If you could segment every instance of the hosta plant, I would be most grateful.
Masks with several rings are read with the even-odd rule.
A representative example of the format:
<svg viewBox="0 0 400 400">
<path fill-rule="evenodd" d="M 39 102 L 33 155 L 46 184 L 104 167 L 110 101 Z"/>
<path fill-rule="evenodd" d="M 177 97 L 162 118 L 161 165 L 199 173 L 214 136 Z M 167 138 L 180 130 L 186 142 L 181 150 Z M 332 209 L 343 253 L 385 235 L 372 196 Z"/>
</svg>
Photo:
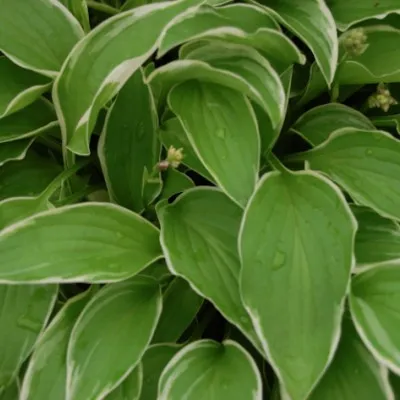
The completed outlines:
<svg viewBox="0 0 400 400">
<path fill-rule="evenodd" d="M 400 59 L 400 0 L 263 0 L 244 3 L 221 0 L 184 0 L 153 2 L 134 0 L 0 0 L 0 400 L 204 400 L 208 399 L 257 400 L 393 400 L 400 395 Z"/>
</svg>

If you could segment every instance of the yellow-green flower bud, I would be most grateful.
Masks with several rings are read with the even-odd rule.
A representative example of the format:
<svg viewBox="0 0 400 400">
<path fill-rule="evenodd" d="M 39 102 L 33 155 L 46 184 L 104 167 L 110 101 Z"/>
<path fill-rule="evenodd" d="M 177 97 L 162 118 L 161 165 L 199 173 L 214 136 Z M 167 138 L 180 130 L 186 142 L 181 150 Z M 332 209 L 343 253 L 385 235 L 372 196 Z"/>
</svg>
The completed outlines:
<svg viewBox="0 0 400 400">
<path fill-rule="evenodd" d="M 391 105 L 393 105 L 397 104 L 397 103 L 396 99 L 392 97 L 390 92 L 384 84 L 380 83 L 377 88 L 377 91 L 368 98 L 368 104 L 369 108 L 379 108 L 386 112 L 388 111 Z"/>
<path fill-rule="evenodd" d="M 341 36 L 340 41 L 344 48 L 347 54 L 351 56 L 358 56 L 364 53 L 368 46 L 367 42 L 368 38 L 363 28 L 356 28 L 348 31 Z"/>
<path fill-rule="evenodd" d="M 170 148 L 168 150 L 167 157 L 166 161 L 169 163 L 172 168 L 177 168 L 180 164 L 184 156 L 183 153 L 183 148 L 177 149 L 172 146 L 170 146 Z"/>
</svg>

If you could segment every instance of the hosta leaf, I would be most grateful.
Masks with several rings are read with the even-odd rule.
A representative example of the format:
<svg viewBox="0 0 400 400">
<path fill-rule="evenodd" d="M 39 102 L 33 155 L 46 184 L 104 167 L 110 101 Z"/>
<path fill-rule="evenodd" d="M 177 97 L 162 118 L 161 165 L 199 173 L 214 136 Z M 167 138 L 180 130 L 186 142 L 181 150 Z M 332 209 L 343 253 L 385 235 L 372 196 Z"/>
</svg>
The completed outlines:
<svg viewBox="0 0 400 400">
<path fill-rule="evenodd" d="M 58 0 L 65 5 L 76 18 L 78 20 L 85 31 L 90 31 L 90 26 L 88 9 L 87 5 L 86 0 Z"/>
<path fill-rule="evenodd" d="M 303 106 L 320 95 L 324 92 L 328 90 L 328 86 L 320 69 L 316 63 L 314 62 L 311 66 L 309 71 L 309 75 L 307 83 L 299 100 L 297 101 L 296 106 L 299 107 Z"/>
<path fill-rule="evenodd" d="M 93 400 L 102 398 L 121 383 L 133 370 L 139 362 L 147 347 L 154 332 L 162 308 L 161 291 L 159 285 L 154 279 L 142 276 L 123 282 L 107 286 L 95 295 L 80 315 L 72 331 L 67 356 L 67 400 Z M 104 369 L 105 361 L 109 367 Z"/>
<path fill-rule="evenodd" d="M 284 393 L 292 400 L 305 399 L 322 375 L 335 352 L 340 332 L 340 323 L 352 265 L 352 252 L 356 223 L 340 191 L 328 180 L 314 173 L 304 172 L 293 173 L 286 171 L 267 173 L 260 182 L 245 211 L 239 237 L 239 250 L 242 262 L 241 279 L 241 294 L 267 356 L 278 376 Z"/>
<path fill-rule="evenodd" d="M 376 358 L 385 365 L 392 369 L 396 374 L 400 374 L 400 338 L 399 334 L 400 312 L 400 292 L 399 288 L 400 276 L 400 262 L 397 260 L 393 262 L 379 264 L 359 274 L 352 279 L 350 302 L 351 313 L 357 330 L 367 347 Z"/>
<path fill-rule="evenodd" d="M 250 47 L 241 45 L 224 43 L 211 43 L 197 48 L 186 55 L 186 59 L 198 60 L 203 61 L 215 68 L 226 71 L 244 79 L 252 89 L 248 95 L 262 107 L 263 107 L 269 116 L 274 127 L 278 125 L 284 118 L 285 98 L 285 91 L 278 75 L 265 58 L 261 56 L 258 52 Z M 243 90 L 242 94 L 247 94 Z"/>
<path fill-rule="evenodd" d="M 2 200 L 10 197 L 29 196 L 34 196 L 40 194 L 61 170 L 61 166 L 50 160 L 40 156 L 29 150 L 24 159 L 7 163 L 0 168 L 0 200 Z"/>
<path fill-rule="evenodd" d="M 167 171 L 163 186 L 162 191 L 160 195 L 160 199 L 167 199 L 172 196 L 176 194 L 180 193 L 195 186 L 193 181 L 185 174 L 176 170 L 171 168 Z"/>
<path fill-rule="evenodd" d="M 13 379 L 17 377 L 19 369 L 31 352 L 34 345 L 46 323 L 52 310 L 57 294 L 57 285 L 0 285 L 0 302 L 1 306 L 0 313 L 0 390 L 11 383 Z"/>
<path fill-rule="evenodd" d="M 352 211 L 358 222 L 358 227 L 355 244 L 355 254 L 358 268 L 384 261 L 388 261 L 396 259 L 400 259 L 400 228 L 393 220 L 387 219 L 382 217 L 371 209 L 359 206 L 353 206 Z"/>
<path fill-rule="evenodd" d="M 0 119 L 0 143 L 31 137 L 37 135 L 42 132 L 58 126 L 57 117 L 51 104 L 46 99 L 40 99 L 17 112 Z"/>
<path fill-rule="evenodd" d="M 352 128 L 368 130 L 373 130 L 374 126 L 370 120 L 362 114 L 354 109 L 345 105 L 337 103 L 330 103 L 320 106 L 318 106 L 308 111 L 299 118 L 291 128 L 291 130 L 297 133 L 313 146 L 316 146 L 322 143 L 329 138 L 330 134 L 336 130 L 343 128 Z"/>
<path fill-rule="evenodd" d="M 152 173 L 159 159 L 160 149 L 157 134 L 157 114 L 153 98 L 150 89 L 143 81 L 143 73 L 140 69 L 134 73 L 121 90 L 115 102 L 109 111 L 106 124 L 104 129 L 99 147 L 99 154 L 108 189 L 113 200 L 120 205 L 137 212 L 141 212 L 146 205 L 144 201 L 144 187 L 146 183 L 146 177 Z M 157 172 L 154 178 L 159 177 Z"/>
<path fill-rule="evenodd" d="M 10 385 L 3 389 L 3 392 L 0 388 L 0 400 L 15 400 L 19 398 L 19 387 L 18 380 L 14 380 Z"/>
<path fill-rule="evenodd" d="M 260 28 L 267 28 L 279 30 L 279 26 L 271 16 L 266 11 L 259 7 L 248 4 L 233 4 L 219 8 L 215 8 L 209 5 L 202 5 L 199 9 L 187 14 L 173 25 L 168 28 L 160 44 L 158 52 L 158 57 L 160 57 L 173 48 L 185 42 L 203 37 L 222 28 L 235 28 L 248 33 L 253 33 Z"/>
<path fill-rule="evenodd" d="M 105 398 L 105 400 L 139 400 L 142 387 L 143 373 L 141 364 L 139 364 L 122 382 L 109 394 Z"/>
<path fill-rule="evenodd" d="M 306 159 L 311 169 L 318 170 L 326 174 L 344 188 L 357 203 L 373 208 L 379 213 L 384 216 L 400 219 L 400 211 L 398 207 L 400 199 L 400 188 L 398 184 L 398 178 L 400 174 L 400 160 L 398 156 L 400 149 L 400 142 L 383 131 L 359 130 L 350 128 L 346 128 L 335 132 L 328 140 L 312 150 L 301 155 Z"/>
<path fill-rule="evenodd" d="M 197 47 L 198 43 L 210 41 L 226 43 L 233 43 L 241 45 L 245 45 L 257 49 L 271 64 L 278 73 L 282 73 L 294 63 L 305 64 L 305 57 L 285 34 L 277 30 L 270 28 L 260 28 L 253 33 L 248 33 L 237 28 L 226 27 L 208 31 L 204 36 L 202 36 L 200 41 L 192 41 L 182 46 L 179 51 L 180 58 L 186 58 L 186 55 L 195 47 Z"/>
<path fill-rule="evenodd" d="M 239 282 L 240 264 L 237 252 L 237 238 L 242 212 L 241 208 L 220 191 L 212 188 L 197 188 L 184 192 L 173 204 L 160 207 L 158 211 L 161 227 L 161 243 L 168 266 L 172 273 L 186 279 L 199 294 L 212 302 L 227 319 L 241 329 L 255 345 L 259 347 L 251 322 L 241 302 L 239 291 Z"/>
<path fill-rule="evenodd" d="M 142 359 L 143 371 L 143 385 L 140 400 L 153 400 L 157 398 L 158 386 L 159 378 L 165 367 L 171 359 L 180 349 L 180 345 L 170 344 L 156 344 L 150 346 L 146 351 Z"/>
<path fill-rule="evenodd" d="M 62 125 L 64 140 L 70 150 L 78 154 L 86 155 L 90 153 L 89 145 L 90 135 L 94 127 L 99 110 L 114 96 L 129 78 L 150 56 L 158 46 L 163 31 L 178 18 L 201 2 L 201 0 L 180 0 L 182 1 L 155 3 L 143 6 L 110 18 L 82 40 L 70 54 L 55 84 L 53 95 Z"/>
<path fill-rule="evenodd" d="M 13 63 L 5 57 L 0 57 L 0 118 L 2 118 L 25 107 L 37 99 L 44 92 L 50 87 L 49 79 L 28 70 L 22 68 Z"/>
<path fill-rule="evenodd" d="M 208 398 L 237 400 L 242 399 L 249 399 L 262 400 L 262 383 L 260 374 L 254 361 L 251 357 L 238 343 L 228 340 L 220 343 L 210 340 L 202 340 L 187 345 L 168 363 L 161 376 L 159 384 L 159 400 L 178 400 L 184 398 L 190 400 Z"/>
<path fill-rule="evenodd" d="M 379 116 L 371 116 L 370 118 L 373 124 L 379 128 L 384 128 L 393 127 L 396 129 L 397 133 L 400 133 L 400 114 L 396 113 L 396 114 L 385 115 Z"/>
<path fill-rule="evenodd" d="M 173 118 L 166 121 L 161 127 L 159 132 L 160 136 L 160 140 L 167 149 L 171 146 L 178 149 L 180 148 L 184 149 L 183 151 L 184 157 L 182 162 L 190 168 L 209 180 L 213 182 L 213 179 L 202 163 L 199 159 L 197 155 L 189 141 L 181 123 L 178 118 Z"/>
<path fill-rule="evenodd" d="M 189 60 L 180 60 L 169 63 L 156 71 L 148 77 L 151 85 L 160 91 L 159 100 L 163 102 L 170 89 L 178 83 L 195 79 L 205 82 L 218 84 L 235 90 L 249 97 L 263 108 L 268 114 L 274 127 L 280 123 L 284 116 L 285 92 L 279 77 L 267 61 L 255 50 L 246 46 L 234 45 L 226 43 L 220 44 L 210 43 L 209 45 L 199 48 L 188 55 Z"/>
<path fill-rule="evenodd" d="M 21 160 L 25 157 L 28 150 L 35 138 L 29 138 L 10 142 L 0 143 L 0 166 L 1 166 L 10 161 Z"/>
<path fill-rule="evenodd" d="M 153 338 L 153 343 L 157 343 L 168 342 L 173 343 L 177 342 L 186 329 L 194 319 L 203 302 L 203 298 L 196 293 L 184 279 L 177 277 L 168 287 L 163 296 L 163 310 Z M 177 309 L 180 312 L 177 314 Z"/>
<path fill-rule="evenodd" d="M 358 398 L 365 400 L 384 400 L 393 398 L 388 379 L 388 371 L 376 361 L 363 344 L 354 328 L 350 319 L 344 318 L 344 323 L 343 330 L 337 351 L 331 364 L 311 395 L 309 400 L 353 400 Z"/>
<path fill-rule="evenodd" d="M 66 367 L 65 363 L 68 344 L 71 332 L 77 319 L 84 307 L 90 299 L 91 295 L 91 290 L 71 298 L 56 315 L 37 342 L 33 353 L 24 376 L 21 392 L 20 400 L 41 400 L 46 398 L 53 399 L 61 399 L 65 398 L 66 384 Z"/>
<path fill-rule="evenodd" d="M 396 375 L 392 373 L 390 375 L 390 383 L 395 395 L 395 399 L 397 400 L 399 398 L 400 394 L 400 375 Z"/>
<path fill-rule="evenodd" d="M 18 65 L 49 76 L 55 76 L 60 69 L 66 57 L 73 47 L 83 35 L 82 29 L 77 21 L 58 0 L 27 0 L 23 1 L 7 0 L 0 0 L 0 7 L 1 11 L 0 18 L 0 50 Z"/>
<path fill-rule="evenodd" d="M 253 191 L 256 183 L 259 163 L 260 143 L 256 118 L 250 104 L 244 96 L 231 89 L 218 85 L 193 80 L 178 85 L 170 92 L 168 101 L 170 107 L 182 123 L 188 138 L 199 158 L 221 188 L 240 205 L 244 205 Z"/>
<path fill-rule="evenodd" d="M 368 45 L 365 51 L 360 55 L 351 57 L 342 62 L 338 70 L 337 79 L 340 84 L 363 84 L 385 82 L 398 82 L 400 79 L 400 64 L 397 51 L 398 47 L 397 45 L 400 39 L 400 30 L 387 26 L 373 26 L 364 28 Z"/>
<path fill-rule="evenodd" d="M 400 12 L 399 4 L 397 0 L 364 0 L 359 2 L 343 0 L 327 0 L 327 4 L 333 14 L 337 27 L 342 31 L 347 30 L 350 26 L 367 19 L 374 18 L 382 19 L 390 13 L 393 12 Z"/>
<path fill-rule="evenodd" d="M 276 18 L 284 24 L 293 32 L 303 40 L 312 51 L 326 81 L 328 85 L 332 83 L 335 73 L 338 56 L 338 42 L 335 22 L 328 8 L 323 0 L 303 0 L 294 4 L 292 0 L 262 0 L 261 4 L 271 11 Z"/>
<path fill-rule="evenodd" d="M 158 240 L 159 232 L 155 227 L 138 215 L 120 207 L 107 203 L 87 203 L 68 206 L 40 213 L 21 221 L 2 231 L 1 235 L 0 250 L 2 257 L 2 264 L 0 268 L 0 282 L 108 282 L 125 279 L 137 273 L 162 255 Z M 41 237 L 41 245 L 37 246 L 37 237 Z"/>
</svg>

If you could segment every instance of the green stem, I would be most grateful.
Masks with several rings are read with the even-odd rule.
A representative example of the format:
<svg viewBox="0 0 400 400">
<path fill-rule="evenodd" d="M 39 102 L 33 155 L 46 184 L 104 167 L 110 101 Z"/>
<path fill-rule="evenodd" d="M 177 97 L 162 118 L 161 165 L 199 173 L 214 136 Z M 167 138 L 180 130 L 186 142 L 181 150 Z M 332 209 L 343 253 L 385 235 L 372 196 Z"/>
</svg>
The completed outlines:
<svg viewBox="0 0 400 400">
<path fill-rule="evenodd" d="M 99 3 L 95 1 L 91 0 L 87 0 L 87 6 L 92 9 L 95 10 L 105 13 L 105 14 L 114 15 L 118 14 L 120 11 L 118 9 L 108 5 L 107 4 Z"/>
<path fill-rule="evenodd" d="M 40 196 L 43 201 L 48 201 L 57 189 L 60 188 L 65 180 L 76 174 L 77 171 L 89 164 L 91 160 L 89 159 L 84 160 L 77 163 L 70 168 L 67 169 L 62 172 L 55 178 L 53 180 L 42 193 Z"/>
<path fill-rule="evenodd" d="M 103 186 L 97 185 L 99 186 L 94 186 L 86 187 L 80 191 L 76 192 L 69 196 L 59 201 L 55 202 L 55 205 L 58 207 L 67 205 L 72 204 L 74 204 L 83 198 L 89 195 L 94 192 L 104 188 Z"/>
<path fill-rule="evenodd" d="M 267 159 L 270 164 L 274 169 L 283 173 L 289 172 L 288 171 L 288 170 L 275 155 L 271 152 L 270 152 L 267 157 Z"/>
</svg>

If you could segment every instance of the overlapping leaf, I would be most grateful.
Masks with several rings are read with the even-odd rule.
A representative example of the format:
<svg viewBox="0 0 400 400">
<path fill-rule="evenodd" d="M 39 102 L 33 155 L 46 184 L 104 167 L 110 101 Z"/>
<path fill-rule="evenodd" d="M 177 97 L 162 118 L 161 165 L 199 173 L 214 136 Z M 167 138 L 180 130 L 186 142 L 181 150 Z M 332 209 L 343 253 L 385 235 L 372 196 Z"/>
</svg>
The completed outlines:
<svg viewBox="0 0 400 400">
<path fill-rule="evenodd" d="M 88 9 L 87 5 L 86 0 L 59 0 L 61 3 L 65 5 L 76 18 L 78 20 L 85 31 L 90 31 L 90 25 Z"/>
<path fill-rule="evenodd" d="M 140 363 L 112 392 L 105 397 L 105 400 L 138 400 L 140 399 L 143 383 L 143 369 Z"/>
<path fill-rule="evenodd" d="M 291 128 L 291 130 L 297 133 L 311 144 L 311 145 L 316 146 L 322 143 L 329 138 L 330 134 L 336 130 L 343 128 L 351 128 L 369 130 L 373 130 L 374 126 L 370 120 L 361 113 L 352 108 L 342 104 L 336 103 L 331 103 L 319 106 L 318 106 L 308 111 L 299 118 Z"/>
<path fill-rule="evenodd" d="M 28 70 L 22 68 L 13 63 L 5 57 L 0 57 L 0 118 L 2 118 L 25 107 L 34 101 L 45 91 L 50 87 L 49 79 Z"/>
<path fill-rule="evenodd" d="M 140 213 L 146 205 L 144 201 L 144 190 L 148 179 L 159 179 L 158 172 L 154 172 L 159 159 L 160 147 L 157 135 L 158 125 L 158 118 L 152 94 L 149 87 L 143 82 L 143 73 L 140 68 L 125 84 L 112 107 L 109 111 L 108 116 L 99 147 L 99 154 L 102 164 L 103 171 L 111 197 L 117 204 Z M 161 182 L 159 182 L 159 190 L 154 194 L 158 194 L 161 187 Z"/>
<path fill-rule="evenodd" d="M 0 390 L 11 383 L 18 375 L 19 369 L 30 353 L 43 328 L 47 322 L 53 307 L 57 293 L 57 285 L 37 285 L 33 286 L 29 285 L 0 285 L 0 322 L 1 326 L 0 333 Z"/>
<path fill-rule="evenodd" d="M 251 357 L 238 343 L 228 340 L 220 344 L 210 340 L 201 340 L 186 346 L 167 364 L 161 376 L 159 384 L 159 400 L 178 400 L 185 397 L 189 400 L 208 398 L 237 400 L 242 399 L 262 400 L 262 383 L 260 374 L 254 361 Z"/>
<path fill-rule="evenodd" d="M 198 293 L 212 302 L 222 313 L 226 318 L 242 330 L 259 349 L 258 342 L 250 320 L 241 302 L 239 291 L 239 281 L 240 265 L 237 250 L 237 238 L 242 210 L 224 194 L 218 190 L 210 188 L 196 188 L 185 192 L 173 203 L 159 208 L 158 213 L 161 225 L 161 242 L 168 266 L 171 272 L 186 279 Z"/>
<path fill-rule="evenodd" d="M 260 3 L 273 13 L 274 16 L 304 41 L 312 51 L 326 81 L 328 85 L 332 83 L 335 73 L 338 56 L 338 42 L 335 22 L 328 8 L 323 0 L 303 0 L 299 1 L 287 0 L 262 0 Z"/>
<path fill-rule="evenodd" d="M 343 31 L 349 28 L 350 26 L 362 21 L 373 18 L 377 18 L 382 19 L 389 14 L 393 12 L 398 13 L 400 12 L 399 4 L 397 0 L 380 0 L 358 1 L 336 0 L 327 0 L 327 4 L 331 11 L 335 19 L 338 29 Z"/>
<path fill-rule="evenodd" d="M 352 316 L 358 332 L 366 346 L 378 360 L 391 369 L 397 374 L 400 374 L 400 339 L 398 326 L 400 321 L 400 263 L 397 259 L 394 263 L 382 263 L 359 274 L 352 280 L 350 302 Z"/>
<path fill-rule="evenodd" d="M 162 308 L 160 287 L 154 279 L 146 277 L 136 277 L 131 280 L 107 286 L 97 293 L 88 304 L 80 315 L 71 334 L 67 358 L 67 400 L 85 400 L 103 398 L 120 384 L 133 370 L 137 366 L 149 343 L 154 332 Z M 105 359 L 113 368 L 104 368 Z"/>
<path fill-rule="evenodd" d="M 164 30 L 183 14 L 190 11 L 199 4 L 202 0 L 181 0 L 179 1 L 149 4 L 115 16 L 104 22 L 81 41 L 70 54 L 55 84 L 53 96 L 62 126 L 65 144 L 75 153 L 86 155 L 90 153 L 89 142 L 99 111 L 119 90 L 134 72 L 147 60 L 157 47 Z"/>
<path fill-rule="evenodd" d="M 45 398 L 58 399 L 65 398 L 66 388 L 66 361 L 67 349 L 71 332 L 78 317 L 84 307 L 90 299 L 92 293 L 90 290 L 82 294 L 74 297 L 67 302 L 54 318 L 41 336 L 30 359 L 27 370 L 24 376 L 21 392 L 20 400 L 40 400 Z"/>
<path fill-rule="evenodd" d="M 351 128 L 346 128 L 335 132 L 328 140 L 309 152 L 304 153 L 300 156 L 307 161 L 311 169 L 315 169 L 324 172 L 346 190 L 354 200 L 361 204 L 372 208 L 382 215 L 400 220 L 400 213 L 398 205 L 400 200 L 400 188 L 398 184 L 398 179 L 400 172 L 400 161 L 398 156 L 400 149 L 400 142 L 383 131 L 359 130 Z"/>
<path fill-rule="evenodd" d="M 358 222 L 358 227 L 355 244 L 355 251 L 357 266 L 361 268 L 373 264 L 380 262 L 400 259 L 400 229 L 398 224 L 392 220 L 382 217 L 371 209 L 359 206 L 353 206 L 352 211 Z"/>
<path fill-rule="evenodd" d="M 107 282 L 125 279 L 139 272 L 162 255 L 158 240 L 159 232 L 155 227 L 138 215 L 120 207 L 107 203 L 92 203 L 88 202 L 42 212 L 4 229 L 1 233 L 0 251 L 2 255 L 2 263 L 0 267 L 0 282 Z M 40 237 L 40 246 L 36 243 Z"/>
<path fill-rule="evenodd" d="M 310 400 L 353 400 L 359 398 L 365 400 L 379 400 L 392 399 L 393 395 L 388 380 L 388 373 L 387 369 L 378 363 L 363 344 L 353 326 L 351 320 L 347 318 L 344 318 L 343 330 L 338 348 L 331 364 L 314 391 L 310 396 Z"/>
<path fill-rule="evenodd" d="M 246 308 L 250 315 L 264 350 L 280 381 L 282 390 L 291 400 L 301 400 L 307 397 L 322 375 L 331 360 L 337 345 L 344 302 L 350 278 L 353 245 L 356 223 L 340 191 L 328 180 L 314 173 L 306 172 L 293 173 L 286 171 L 266 173 L 246 208 L 239 237 L 239 248 L 242 263 L 241 278 L 241 294 Z"/>
<path fill-rule="evenodd" d="M 0 7 L 2 11 L 0 15 L 0 50 L 18 65 L 49 76 L 56 76 L 68 54 L 74 46 L 83 36 L 83 32 L 78 22 L 58 0 L 27 0 L 23 1 L 1 0 Z"/>
<path fill-rule="evenodd" d="M 260 143 L 256 118 L 248 101 L 243 95 L 231 89 L 218 85 L 193 80 L 177 85 L 170 93 L 168 101 L 170 107 L 182 123 L 188 138 L 197 155 L 214 179 L 225 192 L 240 205 L 244 205 L 253 191 L 256 183 L 259 163 Z"/>
<path fill-rule="evenodd" d="M 33 138 L 24 139 L 15 141 L 0 143 L 0 167 L 6 163 L 10 161 L 18 160 L 22 160 L 25 156 L 29 148 L 35 139 Z"/>
<path fill-rule="evenodd" d="M 167 199 L 172 196 L 176 194 L 180 193 L 195 186 L 193 181 L 185 174 L 174 169 L 169 169 L 166 174 L 166 176 L 163 183 L 163 187 L 160 195 L 160 199 Z"/>
</svg>

